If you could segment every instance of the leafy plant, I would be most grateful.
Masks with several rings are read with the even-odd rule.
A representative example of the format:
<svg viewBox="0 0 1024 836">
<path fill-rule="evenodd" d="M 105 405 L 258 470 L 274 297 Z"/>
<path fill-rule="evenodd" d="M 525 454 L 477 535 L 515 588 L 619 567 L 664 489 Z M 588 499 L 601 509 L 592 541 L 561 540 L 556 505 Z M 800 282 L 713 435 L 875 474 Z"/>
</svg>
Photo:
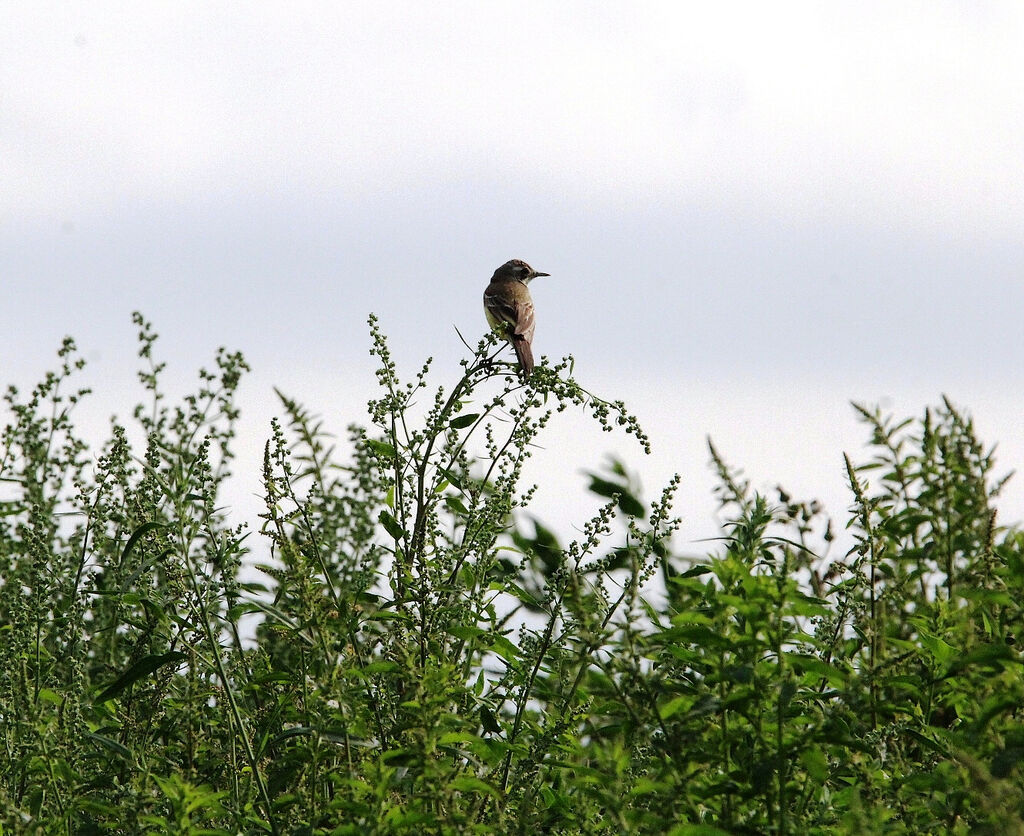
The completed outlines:
<svg viewBox="0 0 1024 836">
<path fill-rule="evenodd" d="M 472 348 L 452 389 L 432 386 L 430 362 L 403 381 L 376 319 L 369 322 L 381 393 L 369 405 L 367 426 L 350 425 L 344 445 L 336 445 L 326 422 L 284 394 L 264 457 L 265 508 L 259 537 L 231 522 L 218 497 L 229 474 L 239 415 L 233 398 L 247 365 L 241 355 L 220 350 L 213 372 L 200 371 L 197 391 L 172 408 L 165 403 L 153 327 L 137 314 L 145 402 L 94 454 L 74 430 L 75 375 L 83 364 L 69 339 L 58 353 L 58 368 L 26 397 L 8 388 L 0 471 L 0 821 L 9 832 L 358 833 L 1023 833 L 1024 684 L 1016 638 L 1022 619 L 1022 531 L 997 525 L 995 506 L 1002 482 L 969 417 L 946 401 L 914 421 L 855 406 L 870 434 L 873 452 L 862 465 L 845 459 L 853 507 L 841 534 L 817 503 L 758 493 L 710 446 L 725 527 L 709 555 L 685 558 L 673 547 L 675 479 L 649 504 L 625 461 L 610 460 L 587 478 L 599 508 L 569 544 L 530 511 L 536 487 L 523 482 L 524 467 L 556 413 L 589 417 L 605 430 L 624 429 L 646 452 L 650 442 L 621 402 L 599 399 L 575 381 L 571 357 L 520 380 L 492 336 Z M 259 567 L 262 581 L 243 580 L 242 565 Z"/>
</svg>

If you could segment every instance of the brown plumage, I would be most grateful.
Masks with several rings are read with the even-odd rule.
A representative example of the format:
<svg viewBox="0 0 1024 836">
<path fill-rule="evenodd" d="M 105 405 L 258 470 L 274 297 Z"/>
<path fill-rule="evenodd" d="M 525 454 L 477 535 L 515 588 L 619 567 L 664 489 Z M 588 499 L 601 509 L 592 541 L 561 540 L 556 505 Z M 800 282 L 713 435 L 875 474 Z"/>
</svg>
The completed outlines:
<svg viewBox="0 0 1024 836">
<path fill-rule="evenodd" d="M 550 275 L 538 272 L 519 259 L 514 259 L 507 262 L 496 270 L 484 293 L 484 307 L 488 322 L 493 330 L 511 343 L 524 376 L 530 376 L 534 367 L 532 344 L 535 328 L 534 305 L 527 285 L 533 278 Z"/>
</svg>

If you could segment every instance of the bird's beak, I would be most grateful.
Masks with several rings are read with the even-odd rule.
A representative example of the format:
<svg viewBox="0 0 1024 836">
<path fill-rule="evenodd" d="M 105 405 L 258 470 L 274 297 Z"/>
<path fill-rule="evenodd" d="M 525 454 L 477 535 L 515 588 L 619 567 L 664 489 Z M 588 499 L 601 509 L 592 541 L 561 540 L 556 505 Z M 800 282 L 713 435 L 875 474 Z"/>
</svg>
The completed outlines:
<svg viewBox="0 0 1024 836">
<path fill-rule="evenodd" d="M 539 272 L 534 271 L 531 276 L 531 280 L 532 278 L 541 277 L 546 277 L 550 276 L 550 274 Z"/>
</svg>

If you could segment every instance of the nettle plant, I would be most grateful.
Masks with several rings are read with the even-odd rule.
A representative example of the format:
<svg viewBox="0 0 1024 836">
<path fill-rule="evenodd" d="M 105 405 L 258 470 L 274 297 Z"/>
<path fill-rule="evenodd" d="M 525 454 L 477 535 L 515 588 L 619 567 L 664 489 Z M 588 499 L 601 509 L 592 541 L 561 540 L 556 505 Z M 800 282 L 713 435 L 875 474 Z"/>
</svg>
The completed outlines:
<svg viewBox="0 0 1024 836">
<path fill-rule="evenodd" d="M 781 488 L 760 494 L 711 447 L 724 530 L 707 555 L 683 556 L 674 551 L 673 481 L 648 505 L 627 466 L 614 460 L 588 478 L 599 508 L 568 545 L 530 512 L 537 486 L 524 484 L 525 466 L 557 413 L 649 441 L 622 403 L 598 399 L 574 380 L 572 359 L 542 364 L 524 381 L 493 335 L 471 348 L 452 389 L 431 388 L 429 362 L 404 382 L 375 318 L 369 321 L 380 392 L 339 450 L 325 422 L 285 395 L 264 456 L 265 507 L 258 536 L 231 520 L 219 497 L 232 465 L 243 357 L 222 350 L 194 393 L 168 406 L 151 326 L 137 315 L 146 399 L 92 456 L 71 421 L 85 390 L 70 389 L 83 364 L 70 340 L 60 349 L 60 366 L 24 399 L 11 387 L 0 455 L 0 824 L 12 832 L 363 833 L 1023 833 L 1024 683 L 1016 641 L 1024 618 L 1024 533 L 996 522 L 992 451 L 978 443 L 971 420 L 948 403 L 904 422 L 858 406 L 871 438 L 867 463 L 846 462 L 852 505 L 845 534 L 837 533 L 817 502 L 797 502 Z"/>
<path fill-rule="evenodd" d="M 652 569 L 644 547 L 671 534 L 667 491 L 647 523 L 629 520 L 612 557 L 605 546 L 617 509 L 637 500 L 616 489 L 577 541 L 562 550 L 543 526 L 522 534 L 512 521 L 534 493 L 518 484 L 533 442 L 556 410 L 585 406 L 604 429 L 621 426 L 647 448 L 647 439 L 622 404 L 605 402 L 584 391 L 568 374 L 572 360 L 538 369 L 527 384 L 497 358 L 495 338 L 483 339 L 450 395 L 438 390 L 431 407 L 416 419 L 414 402 L 428 390 L 426 365 L 412 383 L 401 383 L 376 320 L 370 322 L 383 396 L 370 404 L 371 428 L 352 428 L 347 462 L 335 461 L 328 434 L 300 406 L 282 396 L 288 430 L 275 423 L 265 457 L 269 585 L 242 580 L 240 570 L 250 542 L 245 526 L 231 524 L 217 497 L 229 473 L 238 412 L 233 398 L 246 365 L 242 355 L 219 351 L 215 372 L 201 371 L 198 391 L 173 408 L 166 403 L 151 324 L 136 314 L 147 401 L 132 412 L 132 425 L 114 424 L 95 460 L 71 423 L 73 408 L 88 391 L 65 392 L 83 363 L 69 339 L 60 352 L 61 366 L 22 402 L 12 387 L 0 475 L 7 489 L 0 507 L 0 724 L 4 730 L 0 791 L 7 826 L 57 832 L 170 828 L 208 832 L 395 829 L 410 826 L 476 827 L 530 816 L 521 811 L 540 805 L 556 751 L 575 735 L 587 707 L 579 682 Z M 255 612 L 262 619 L 255 629 L 242 627 Z M 144 438 L 144 450 L 135 453 L 132 435 Z"/>
<path fill-rule="evenodd" d="M 491 826 L 502 820 L 530 820 L 526 810 L 551 804 L 552 771 L 565 770 L 563 746 L 579 746 L 580 721 L 590 710 L 582 682 L 611 637 L 640 608 L 640 589 L 658 568 L 654 550 L 678 525 L 669 512 L 673 484 L 648 512 L 626 487 L 594 475 L 592 483 L 607 501 L 577 539 L 563 549 L 543 524 L 515 526 L 516 515 L 528 507 L 537 486 L 522 487 L 523 466 L 554 413 L 584 407 L 604 430 L 621 427 L 647 450 L 650 442 L 623 404 L 600 400 L 571 378 L 572 360 L 538 367 L 526 382 L 496 356 L 501 349 L 493 335 L 481 340 L 452 390 L 428 391 L 429 363 L 403 384 L 375 318 L 370 323 L 382 395 L 370 403 L 371 428 L 351 427 L 352 461 L 338 467 L 319 423 L 288 398 L 281 397 L 290 421 L 287 432 L 276 425 L 264 467 L 268 501 L 265 529 L 271 534 L 278 565 L 263 567 L 275 580 L 275 599 L 259 632 L 271 667 L 299 667 L 318 685 L 287 700 L 301 726 L 331 729 L 330 769 L 320 771 L 315 794 L 368 823 Z M 309 769 L 308 752 L 288 764 L 277 758 L 280 769 Z M 615 515 L 622 514 L 625 525 L 613 535 Z"/>
</svg>

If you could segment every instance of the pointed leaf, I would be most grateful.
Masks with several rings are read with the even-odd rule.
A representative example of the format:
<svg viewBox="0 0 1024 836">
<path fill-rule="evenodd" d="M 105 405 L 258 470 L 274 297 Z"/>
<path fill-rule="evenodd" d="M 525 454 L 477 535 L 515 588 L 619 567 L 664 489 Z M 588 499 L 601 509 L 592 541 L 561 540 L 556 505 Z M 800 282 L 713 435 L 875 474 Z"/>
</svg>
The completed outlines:
<svg viewBox="0 0 1024 836">
<path fill-rule="evenodd" d="M 95 699 L 95 703 L 102 703 L 114 698 L 135 682 L 151 674 L 164 665 L 179 662 L 187 658 L 185 653 L 175 651 L 162 654 L 154 654 L 145 657 L 131 666 L 113 683 L 101 692 Z"/>
</svg>

